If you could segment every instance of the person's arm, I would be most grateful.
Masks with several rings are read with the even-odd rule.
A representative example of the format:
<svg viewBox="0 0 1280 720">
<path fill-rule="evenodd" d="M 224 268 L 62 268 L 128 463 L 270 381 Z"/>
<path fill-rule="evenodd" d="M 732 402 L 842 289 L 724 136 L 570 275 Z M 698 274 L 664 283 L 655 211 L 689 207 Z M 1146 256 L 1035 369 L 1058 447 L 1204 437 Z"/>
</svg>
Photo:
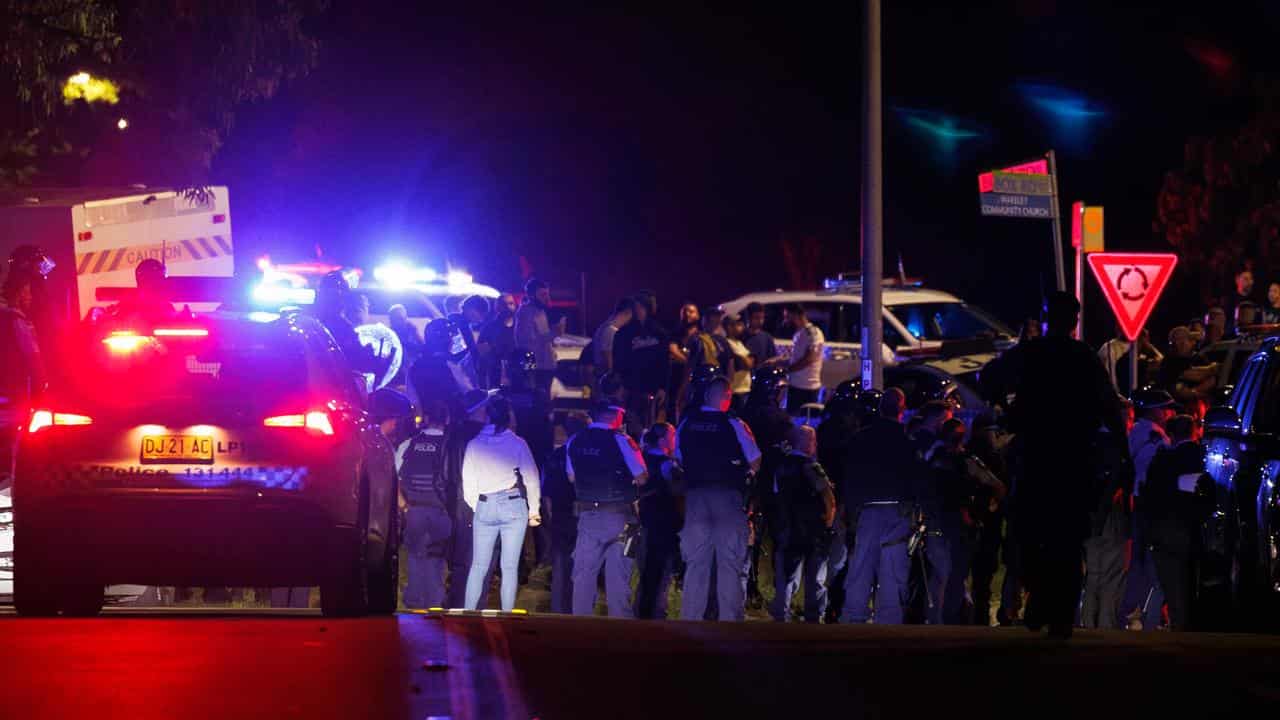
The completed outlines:
<svg viewBox="0 0 1280 720">
<path fill-rule="evenodd" d="M 620 432 L 617 436 L 617 444 L 627 466 L 628 470 L 632 477 L 632 484 L 643 487 L 648 481 L 647 467 L 639 449 L 631 438 Z"/>
<path fill-rule="evenodd" d="M 516 436 L 517 464 L 525 485 L 530 521 L 530 525 L 537 526 L 541 521 L 540 511 L 541 491 L 541 479 L 537 464 L 528 445 L 523 439 Z"/>
<path fill-rule="evenodd" d="M 668 349 L 669 357 L 671 361 L 684 364 L 688 363 L 688 357 L 678 342 L 673 340 L 669 342 Z"/>
<path fill-rule="evenodd" d="M 476 459 L 476 452 L 464 452 L 461 474 L 462 480 L 463 499 L 474 513 L 479 499 L 479 468 Z"/>
<path fill-rule="evenodd" d="M 43 390 L 47 380 L 41 351 L 32 325 L 14 316 L 13 325 L 15 343 L 25 359 L 30 380 L 32 394 L 38 394 Z"/>
<path fill-rule="evenodd" d="M 761 466 L 762 453 L 758 446 L 750 429 L 740 420 L 736 418 L 730 418 L 730 422 L 734 430 L 745 459 L 753 472 L 757 472 Z"/>
<path fill-rule="evenodd" d="M 823 516 L 824 527 L 831 528 L 835 519 L 837 505 L 834 492 L 834 488 L 823 466 L 816 461 L 807 464 L 806 471 L 810 485 L 822 498 L 824 507 Z"/>
</svg>

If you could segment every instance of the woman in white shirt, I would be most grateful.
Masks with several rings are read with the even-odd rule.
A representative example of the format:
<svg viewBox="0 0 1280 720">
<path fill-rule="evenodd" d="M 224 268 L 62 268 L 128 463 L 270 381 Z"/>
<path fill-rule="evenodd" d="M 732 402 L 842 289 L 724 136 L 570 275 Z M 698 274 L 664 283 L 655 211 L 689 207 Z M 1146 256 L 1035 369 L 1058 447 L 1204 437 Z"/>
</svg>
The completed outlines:
<svg viewBox="0 0 1280 720">
<path fill-rule="evenodd" d="M 495 544 L 501 537 L 501 605 L 504 612 L 514 609 L 517 590 L 518 566 L 527 527 L 539 525 L 540 477 L 529 446 L 510 429 L 512 414 L 509 402 L 499 395 L 490 400 L 487 411 L 489 422 L 467 446 L 462 467 L 462 487 L 464 499 L 474 512 L 472 564 L 467 579 L 465 607 L 476 611 L 487 570 L 491 562 Z M 523 479 L 524 491 L 518 486 L 517 473 Z"/>
</svg>

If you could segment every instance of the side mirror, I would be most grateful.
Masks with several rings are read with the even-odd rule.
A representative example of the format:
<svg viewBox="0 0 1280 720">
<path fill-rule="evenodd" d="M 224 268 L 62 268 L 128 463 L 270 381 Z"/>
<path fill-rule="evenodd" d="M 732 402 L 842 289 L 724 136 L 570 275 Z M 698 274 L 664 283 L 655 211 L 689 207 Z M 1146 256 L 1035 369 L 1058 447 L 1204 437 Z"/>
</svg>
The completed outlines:
<svg viewBox="0 0 1280 720">
<path fill-rule="evenodd" d="M 1242 422 L 1235 410 L 1229 407 L 1220 406 L 1213 408 L 1207 412 L 1205 419 L 1205 427 L 1206 431 L 1218 434 L 1239 434 L 1242 430 Z"/>
</svg>

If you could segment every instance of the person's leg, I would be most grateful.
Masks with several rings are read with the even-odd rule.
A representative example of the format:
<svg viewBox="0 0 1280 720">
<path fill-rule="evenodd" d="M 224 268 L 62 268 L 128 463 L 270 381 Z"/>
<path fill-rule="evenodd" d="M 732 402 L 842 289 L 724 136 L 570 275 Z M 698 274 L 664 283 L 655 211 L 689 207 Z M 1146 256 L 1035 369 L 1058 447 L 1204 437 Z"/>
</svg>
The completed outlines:
<svg viewBox="0 0 1280 720">
<path fill-rule="evenodd" d="M 406 565 L 407 583 L 402 596 L 405 607 L 412 609 L 423 609 L 427 607 L 426 593 L 427 573 L 428 521 L 427 508 L 411 506 L 404 513 L 404 532 L 402 550 L 402 555 Z"/>
<path fill-rule="evenodd" d="M 1092 537 L 1085 541 L 1085 570 L 1083 596 L 1081 604 L 1081 627 L 1088 629 L 1096 629 L 1106 621 L 1100 617 L 1101 607 L 1101 593 L 1103 577 L 1103 557 L 1107 543 L 1104 539 L 1097 537 Z"/>
<path fill-rule="evenodd" d="M 912 558 L 906 552 L 906 540 L 912 531 L 910 519 L 902 515 L 896 506 L 890 506 L 888 512 L 893 514 L 883 519 L 882 533 L 875 544 L 880 555 L 878 577 L 879 585 L 875 595 L 875 623 L 880 624 L 902 624 L 909 601 L 909 581 Z"/>
<path fill-rule="evenodd" d="M 924 574 L 922 580 L 926 593 L 924 599 L 924 622 L 933 625 L 942 625 L 946 620 L 946 609 L 953 600 L 947 596 L 952 588 L 952 574 L 953 546 L 958 540 L 953 537 L 948 537 L 945 530 L 943 537 L 928 537 L 923 556 L 918 555 L 910 559 L 912 563 L 917 565 L 923 561 Z M 905 553 L 905 545 L 896 548 Z"/>
<path fill-rule="evenodd" d="M 855 540 L 849 560 L 845 588 L 845 605 L 840 623 L 865 624 L 870 618 L 869 606 L 879 571 L 881 535 L 884 531 L 885 511 L 882 507 L 870 506 L 862 511 L 856 521 Z M 890 512 L 897 512 L 895 507 Z"/>
<path fill-rule="evenodd" d="M 847 576 L 849 555 L 848 530 L 838 518 L 835 524 L 835 533 L 831 541 L 827 561 L 827 570 L 826 593 L 828 603 L 825 612 L 827 623 L 837 623 L 843 611 L 845 599 L 845 581 Z"/>
<path fill-rule="evenodd" d="M 1096 627 L 1100 629 L 1120 629 L 1119 620 L 1119 610 L 1121 598 L 1124 590 L 1126 543 L 1112 540 L 1103 542 L 1101 546 L 1096 549 L 1093 561 L 1097 567 L 1096 601 L 1098 608 L 1097 614 L 1098 620 Z M 1095 565 L 1089 565 L 1088 572 L 1093 573 Z"/>
<path fill-rule="evenodd" d="M 792 618 L 791 601 L 801 584 L 801 575 L 803 568 L 804 555 L 787 549 L 784 544 L 775 544 L 773 555 L 775 597 L 769 608 L 770 615 L 775 621 L 786 622 Z"/>
<path fill-rule="evenodd" d="M 632 599 L 631 579 L 635 568 L 634 559 L 625 556 L 623 543 L 617 539 L 627 525 L 627 516 L 621 512 L 605 513 L 605 532 L 612 532 L 613 540 L 605 544 L 604 566 L 606 597 L 609 617 L 620 618 L 634 618 L 634 610 Z"/>
<path fill-rule="evenodd" d="M 685 523 L 680 533 L 680 546 L 685 566 L 681 610 L 681 618 L 685 620 L 702 620 L 706 611 L 712 580 L 711 576 L 715 552 L 711 535 L 711 521 L 706 491 L 692 491 L 687 495 Z"/>
<path fill-rule="evenodd" d="M 640 577 L 637 590 L 636 605 L 636 617 L 640 619 L 653 619 L 657 614 L 659 603 L 666 591 L 666 582 L 669 578 L 670 558 L 669 536 L 670 530 L 665 523 L 651 518 L 644 530 L 644 551 L 640 569 Z"/>
<path fill-rule="evenodd" d="M 488 576 L 488 570 L 493 557 L 495 544 L 499 538 L 501 523 L 501 518 L 497 510 L 495 500 L 481 501 L 472 521 L 471 565 L 467 574 L 465 598 L 463 608 L 469 610 L 481 610 L 481 598 Z"/>
<path fill-rule="evenodd" d="M 452 530 L 452 520 L 442 507 L 427 508 L 429 518 L 424 560 L 422 569 L 424 574 L 424 598 L 426 608 L 443 607 L 445 600 L 445 574 L 447 559 L 448 543 Z"/>
<path fill-rule="evenodd" d="M 999 528 L 997 524 L 993 530 L 991 526 L 984 526 L 979 535 L 979 542 L 974 554 L 972 569 L 973 624 L 985 627 L 990 625 L 990 614 L 993 595 L 992 584 L 998 565 L 999 539 Z"/>
<path fill-rule="evenodd" d="M 972 625 L 972 608 L 966 599 L 965 583 L 968 578 L 972 560 L 973 545 L 966 536 L 962 535 L 950 543 L 950 572 L 944 589 L 943 620 L 944 624 L 955 625 Z"/>
<path fill-rule="evenodd" d="M 821 547 L 810 547 L 804 554 L 803 572 L 804 584 L 804 619 L 806 623 L 816 624 L 821 622 L 827 606 L 827 573 L 828 551 Z"/>
<path fill-rule="evenodd" d="M 715 549 L 716 577 L 716 590 L 720 621 L 741 621 L 745 619 L 745 606 L 749 556 L 747 544 L 749 539 L 746 514 L 741 497 L 736 491 L 718 491 L 714 496 L 713 521 L 713 534 Z"/>
<path fill-rule="evenodd" d="M 1185 631 L 1186 627 L 1190 598 L 1185 569 L 1189 560 L 1182 554 L 1157 548 L 1151 552 L 1153 563 L 1161 587 L 1164 591 L 1169 610 L 1169 631 Z"/>
<path fill-rule="evenodd" d="M 498 527 L 501 540 L 501 607 L 504 612 L 509 612 L 515 608 L 518 588 L 518 570 L 529 520 L 529 508 L 523 497 L 499 499 L 502 515 L 502 519 Z"/>
<path fill-rule="evenodd" d="M 573 553 L 576 545 L 577 529 L 577 519 L 571 516 L 567 519 L 557 518 L 553 521 L 554 548 L 552 558 L 551 595 L 551 613 L 572 614 L 572 591 Z"/>
<path fill-rule="evenodd" d="M 588 511 L 580 514 L 578 521 L 578 534 L 574 552 L 572 613 L 579 616 L 590 616 L 594 614 L 599 575 L 604 562 L 607 539 L 603 530 L 602 512 L 597 511 Z"/>
<path fill-rule="evenodd" d="M 454 532 L 449 555 L 449 586 L 446 595 L 446 604 L 451 608 L 464 608 L 470 569 L 472 562 L 474 539 L 474 512 L 464 503 L 460 502 L 453 519 Z M 477 601 L 481 604 L 487 604 L 487 593 L 491 579 L 490 575 L 481 586 L 481 595 Z"/>
</svg>

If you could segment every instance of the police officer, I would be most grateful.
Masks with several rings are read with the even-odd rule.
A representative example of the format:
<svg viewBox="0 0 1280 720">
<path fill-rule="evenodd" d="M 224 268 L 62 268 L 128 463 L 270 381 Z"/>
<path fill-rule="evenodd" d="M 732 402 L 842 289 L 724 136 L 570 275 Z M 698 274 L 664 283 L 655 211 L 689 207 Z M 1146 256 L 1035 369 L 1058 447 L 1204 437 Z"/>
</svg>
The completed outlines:
<svg viewBox="0 0 1280 720">
<path fill-rule="evenodd" d="M 435 401 L 442 401 L 450 405 L 451 415 L 461 416 L 459 402 L 464 393 L 474 388 L 452 351 L 457 334 L 456 327 L 446 319 L 436 319 L 427 324 L 424 334 L 423 353 L 409 371 L 409 382 L 422 408 Z"/>
<path fill-rule="evenodd" d="M 775 496 L 776 516 L 772 523 L 774 547 L 775 598 L 770 613 L 777 622 L 791 620 L 791 600 L 803 581 L 804 601 L 804 622 L 816 624 L 821 621 L 826 609 L 826 587 L 831 527 L 835 519 L 836 503 L 832 485 L 823 467 L 816 461 L 817 439 L 813 427 L 793 426 L 789 452 L 777 468 L 771 490 Z"/>
<path fill-rule="evenodd" d="M 689 408 L 700 407 L 703 402 L 707 386 L 712 379 L 723 376 L 721 369 L 717 364 L 697 365 L 691 372 L 684 407 Z"/>
<path fill-rule="evenodd" d="M 445 404 L 438 401 L 423 409 L 424 426 L 413 433 L 411 414 L 406 422 L 402 414 L 398 434 L 407 435 L 396 447 L 401 496 L 405 505 L 403 526 L 408 580 L 403 599 L 406 607 L 413 609 L 443 607 L 446 595 L 445 573 L 453 522 L 449 504 L 448 479 L 446 466 L 448 438 L 448 412 Z M 370 403 L 375 420 L 391 411 L 412 413 L 412 407 L 404 394 L 385 388 L 372 393 Z M 392 405 L 388 410 L 380 410 L 380 405 Z"/>
<path fill-rule="evenodd" d="M 578 521 L 574 508 L 576 500 L 574 488 L 568 477 L 568 442 L 553 450 L 547 461 L 543 477 L 542 496 L 545 502 L 543 512 L 550 530 L 551 596 L 551 613 L 572 614 L 572 588 L 573 552 L 577 541 Z M 578 413 L 571 413 L 564 419 L 565 434 L 571 439 L 589 425 L 589 419 Z"/>
<path fill-rule="evenodd" d="M 936 503 L 926 468 L 901 423 L 906 401 L 901 392 L 892 390 L 882 396 L 878 415 L 869 418 L 850 444 L 843 465 L 844 498 L 851 513 L 855 537 L 846 584 L 846 601 L 841 623 L 866 623 L 870 617 L 869 606 L 874 591 L 876 624 L 902 624 L 909 599 L 909 580 L 911 557 L 907 553 L 918 515 L 932 513 Z"/>
<path fill-rule="evenodd" d="M 1197 619 L 1193 612 L 1194 581 L 1202 544 L 1201 525 L 1213 510 L 1212 481 L 1204 472 L 1204 449 L 1196 439 L 1197 430 L 1193 417 L 1181 415 L 1169 420 L 1168 427 L 1173 447 L 1159 451 L 1149 468 L 1143 500 L 1144 536 L 1147 540 L 1159 582 L 1167 599 L 1169 610 L 1169 631 L 1191 630 Z"/>
<path fill-rule="evenodd" d="M 748 528 L 745 505 L 751 475 L 759 468 L 762 454 L 746 424 L 727 413 L 732 400 L 731 385 L 725 377 L 719 376 L 708 383 L 703 405 L 687 413 L 677 431 L 677 457 L 686 471 L 686 516 L 680 539 L 686 567 L 681 613 L 682 619 L 701 619 L 706 611 L 714 567 L 719 620 L 743 620 L 745 612 Z"/>
<path fill-rule="evenodd" d="M 762 550 L 762 540 L 767 531 L 766 524 L 773 513 L 771 488 L 774 472 L 788 452 L 788 441 L 793 424 L 791 415 L 781 408 L 788 388 L 786 369 L 773 365 L 758 368 L 752 375 L 752 385 L 744 410 L 744 418 L 763 454 L 761 464 L 749 503 L 749 514 L 752 527 L 747 591 L 749 604 L 753 607 L 763 607 L 763 598 L 759 586 L 759 566 Z"/>
<path fill-rule="evenodd" d="M 683 489 L 683 471 L 674 457 L 676 442 L 676 429 L 668 423 L 656 423 L 644 435 L 644 456 L 648 478 L 639 500 L 639 514 L 644 533 L 643 552 L 636 604 L 636 617 L 640 619 L 665 619 L 667 609 L 666 596 L 679 551 L 679 534 L 683 514 L 677 502 L 677 490 Z"/>
<path fill-rule="evenodd" d="M 832 481 L 837 506 L 829 549 L 827 573 L 827 608 L 826 619 L 828 623 L 837 623 L 844 604 L 844 585 L 848 564 L 847 519 L 842 486 L 843 462 L 848 446 L 858 429 L 857 406 L 862 384 L 857 380 L 848 380 L 839 384 L 824 407 L 822 419 L 817 429 L 817 460 Z"/>
<path fill-rule="evenodd" d="M 313 311 L 317 319 L 324 325 L 346 357 L 351 369 L 357 372 L 382 376 L 390 364 L 392 358 L 380 358 L 374 350 L 361 344 L 353 325 L 344 315 L 351 287 L 340 271 L 333 271 L 322 277 L 317 287 Z"/>
<path fill-rule="evenodd" d="M 1137 419 L 1129 434 L 1128 442 L 1129 454 L 1132 459 L 1134 476 L 1132 491 L 1134 510 L 1133 552 L 1126 579 L 1126 590 L 1122 611 L 1127 612 L 1141 609 L 1143 629 L 1149 631 L 1157 630 L 1162 620 L 1162 610 L 1166 599 L 1157 577 L 1149 543 L 1143 535 L 1145 508 L 1142 493 L 1151 463 L 1160 451 L 1169 447 L 1170 442 L 1164 426 L 1175 416 L 1174 401 L 1167 392 L 1159 390 L 1139 390 L 1133 394 L 1133 404 Z"/>
<path fill-rule="evenodd" d="M 551 407 L 549 393 L 538 386 L 535 379 L 536 361 L 533 352 L 523 348 L 516 348 L 508 359 L 508 385 L 502 388 L 502 393 L 511 404 L 516 420 L 515 432 L 527 442 L 542 475 L 548 457 L 554 448 L 554 428 L 551 417 Z M 551 543 L 551 530 L 547 522 L 531 529 L 534 542 L 536 566 L 548 562 Z M 545 517 L 545 506 L 538 511 Z"/>
<path fill-rule="evenodd" d="M 37 332 L 30 319 L 35 295 L 33 288 L 39 276 L 28 271 L 11 269 L 4 281 L 0 309 L 0 489 L 6 488 L 10 482 L 14 468 L 20 413 L 30 406 L 30 401 L 44 389 L 47 376 Z"/>
<path fill-rule="evenodd" d="M 573 615 L 594 615 L 598 576 L 603 568 L 605 575 L 606 598 L 610 617 L 633 617 L 630 581 L 635 562 L 623 553 L 626 533 L 634 528 L 636 487 L 645 485 L 647 477 L 646 465 L 635 443 L 621 431 L 625 410 L 619 406 L 600 403 L 592 410 L 592 423 L 568 442 L 567 474 L 575 489 L 578 520 L 578 533 L 574 556 L 573 585 Z"/>
<path fill-rule="evenodd" d="M 449 608 L 464 608 L 466 586 L 472 560 L 474 513 L 463 498 L 461 470 L 468 443 L 478 435 L 487 423 L 487 407 L 490 393 L 480 390 L 468 390 L 457 404 L 458 418 L 451 423 L 446 439 L 447 506 L 453 510 L 453 541 L 449 550 L 449 577 L 446 603 Z M 487 593 L 498 562 L 498 554 L 494 553 L 489 572 L 482 585 L 480 607 L 487 607 Z"/>
</svg>

